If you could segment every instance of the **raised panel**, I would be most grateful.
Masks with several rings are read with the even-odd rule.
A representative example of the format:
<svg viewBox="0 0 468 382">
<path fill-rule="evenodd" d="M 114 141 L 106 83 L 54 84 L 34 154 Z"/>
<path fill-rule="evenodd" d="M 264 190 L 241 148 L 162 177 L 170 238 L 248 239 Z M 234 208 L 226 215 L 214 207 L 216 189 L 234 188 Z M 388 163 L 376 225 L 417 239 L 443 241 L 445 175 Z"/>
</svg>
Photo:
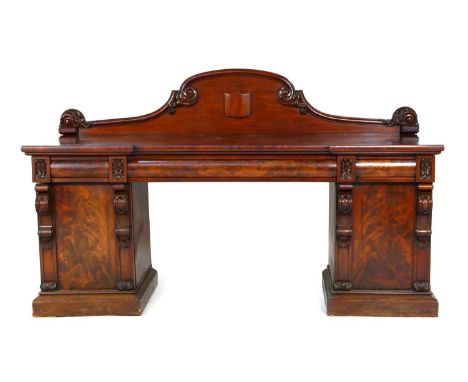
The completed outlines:
<svg viewBox="0 0 468 382">
<path fill-rule="evenodd" d="M 391 184 L 385 185 L 366 185 L 356 185 L 354 191 L 354 204 L 352 276 L 353 289 L 412 289 L 413 243 L 416 210 L 415 200 L 416 194 L 414 185 Z"/>
<path fill-rule="evenodd" d="M 111 186 L 103 185 L 55 185 L 54 190 L 54 202 L 57 225 L 57 247 L 59 283 L 62 289 L 76 290 L 97 289 L 114 289 L 118 280 L 119 273 L 114 230 L 115 230 L 114 213 L 112 201 L 113 191 Z"/>
</svg>

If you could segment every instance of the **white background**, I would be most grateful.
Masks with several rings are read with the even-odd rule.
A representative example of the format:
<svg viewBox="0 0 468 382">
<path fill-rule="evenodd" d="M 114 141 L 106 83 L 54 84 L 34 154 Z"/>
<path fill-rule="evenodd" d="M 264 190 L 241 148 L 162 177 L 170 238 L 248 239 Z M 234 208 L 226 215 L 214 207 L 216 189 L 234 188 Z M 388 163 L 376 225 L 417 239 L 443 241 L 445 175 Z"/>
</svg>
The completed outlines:
<svg viewBox="0 0 468 382">
<path fill-rule="evenodd" d="M 0 9 L 1 211 L 1 271 L 0 381 L 204 381 L 415 381 L 467 380 L 466 362 L 467 324 L 467 165 L 467 10 L 463 1 L 267 1 L 173 1 L 151 2 L 43 1 L 1 1 Z M 36 217 L 29 159 L 19 151 L 22 144 L 57 143 L 59 115 L 70 106 L 80 109 L 88 120 L 137 115 L 158 109 L 186 77 L 207 70 L 238 67 L 268 70 L 287 76 L 298 89 L 304 89 L 309 102 L 322 111 L 341 115 L 388 118 L 398 106 L 411 105 L 419 114 L 421 143 L 446 144 L 446 151 L 437 158 L 437 180 L 434 192 L 432 286 L 441 306 L 439 319 L 327 317 L 322 309 L 321 272 L 327 262 L 328 184 L 319 183 L 172 183 L 150 184 L 153 265 L 159 270 L 160 284 L 142 317 L 31 318 L 31 301 L 39 289 L 39 263 Z"/>
</svg>

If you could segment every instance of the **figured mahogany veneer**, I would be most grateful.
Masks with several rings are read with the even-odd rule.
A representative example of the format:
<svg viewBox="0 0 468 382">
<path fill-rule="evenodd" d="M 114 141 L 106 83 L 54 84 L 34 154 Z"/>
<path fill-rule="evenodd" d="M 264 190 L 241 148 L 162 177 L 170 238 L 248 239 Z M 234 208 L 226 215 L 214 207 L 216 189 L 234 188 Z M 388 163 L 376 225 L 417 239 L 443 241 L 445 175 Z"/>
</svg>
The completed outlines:
<svg viewBox="0 0 468 382">
<path fill-rule="evenodd" d="M 330 183 L 329 264 L 322 275 L 328 315 L 426 316 L 438 316 L 438 303 L 430 290 L 430 250 L 433 183 L 435 179 L 435 156 L 444 149 L 442 145 L 421 145 L 417 136 L 419 126 L 416 112 L 407 106 L 397 109 L 390 119 L 349 118 L 325 114 L 312 107 L 305 98 L 286 78 L 269 72 L 234 69 L 202 73 L 187 79 L 159 110 L 139 117 L 94 121 L 87 121 L 81 111 L 70 109 L 64 112 L 60 120 L 60 144 L 53 146 L 23 146 L 21 150 L 32 157 L 32 178 L 36 185 L 36 205 L 41 263 L 41 292 L 33 303 L 33 314 L 37 316 L 90 315 L 139 315 L 157 285 L 157 274 L 151 264 L 147 182 L 160 181 L 321 181 Z"/>
</svg>

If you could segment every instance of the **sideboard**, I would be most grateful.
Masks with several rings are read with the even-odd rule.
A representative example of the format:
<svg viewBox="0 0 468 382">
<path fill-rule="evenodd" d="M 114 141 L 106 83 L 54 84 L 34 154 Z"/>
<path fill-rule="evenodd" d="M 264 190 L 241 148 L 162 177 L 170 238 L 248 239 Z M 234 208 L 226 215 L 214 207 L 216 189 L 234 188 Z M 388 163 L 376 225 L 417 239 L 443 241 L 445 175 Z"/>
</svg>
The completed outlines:
<svg viewBox="0 0 468 382">
<path fill-rule="evenodd" d="M 329 183 L 329 225 L 329 245 L 328 264 L 323 273 L 324 296 L 328 315 L 417 316 L 438 316 L 438 303 L 431 290 L 430 276 L 432 193 L 435 176 L 435 158 L 445 147 L 418 143 L 419 122 L 416 112 L 410 107 L 399 107 L 389 119 L 351 118 L 323 113 L 309 104 L 301 91 L 280 75 L 258 70 L 231 69 L 202 73 L 187 79 L 159 110 L 138 117 L 89 121 L 76 109 L 65 110 L 60 119 L 59 144 L 51 146 L 23 146 L 21 150 L 32 158 L 32 179 L 35 184 L 41 279 L 39 296 L 33 301 L 33 316 L 140 315 L 157 285 L 158 277 L 151 260 L 147 182 L 188 181 L 300 181 Z"/>
</svg>

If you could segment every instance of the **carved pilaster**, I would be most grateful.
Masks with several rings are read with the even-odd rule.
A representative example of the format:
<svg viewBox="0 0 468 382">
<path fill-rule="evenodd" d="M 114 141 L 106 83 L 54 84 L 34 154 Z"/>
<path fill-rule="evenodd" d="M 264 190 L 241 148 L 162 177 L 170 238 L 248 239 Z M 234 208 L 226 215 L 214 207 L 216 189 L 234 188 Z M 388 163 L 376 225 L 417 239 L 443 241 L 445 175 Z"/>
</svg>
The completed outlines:
<svg viewBox="0 0 468 382">
<path fill-rule="evenodd" d="M 35 206 L 38 218 L 38 232 L 41 268 L 41 291 L 52 291 L 57 289 L 57 264 L 55 240 L 55 234 L 54 221 L 52 213 L 51 198 L 51 187 L 47 184 L 37 184 L 35 187 L 36 195 Z"/>
<path fill-rule="evenodd" d="M 333 287 L 335 290 L 348 291 L 352 289 L 352 284 L 350 280 L 350 263 L 352 235 L 353 234 L 352 225 L 353 197 L 353 185 L 349 184 L 339 184 L 335 187 L 337 192 L 336 199 L 336 222 L 335 241 L 336 245 L 335 252 L 335 271 L 333 277 Z M 352 158 L 345 158 L 343 159 L 352 161 L 348 171 L 353 171 Z"/>
<path fill-rule="evenodd" d="M 134 258 L 132 238 L 130 195 L 130 185 L 126 184 L 115 184 L 113 187 L 114 190 L 113 203 L 115 215 L 115 234 L 117 249 L 119 253 L 120 263 L 120 281 L 117 283 L 116 288 L 122 291 L 134 289 L 134 274 L 133 270 Z"/>
<path fill-rule="evenodd" d="M 430 291 L 430 249 L 432 230 L 431 231 L 432 208 L 433 204 L 432 197 L 432 184 L 423 183 L 418 185 L 417 184 L 416 213 L 416 223 L 414 245 L 414 255 L 413 290 L 420 292 L 426 292 Z"/>
</svg>

